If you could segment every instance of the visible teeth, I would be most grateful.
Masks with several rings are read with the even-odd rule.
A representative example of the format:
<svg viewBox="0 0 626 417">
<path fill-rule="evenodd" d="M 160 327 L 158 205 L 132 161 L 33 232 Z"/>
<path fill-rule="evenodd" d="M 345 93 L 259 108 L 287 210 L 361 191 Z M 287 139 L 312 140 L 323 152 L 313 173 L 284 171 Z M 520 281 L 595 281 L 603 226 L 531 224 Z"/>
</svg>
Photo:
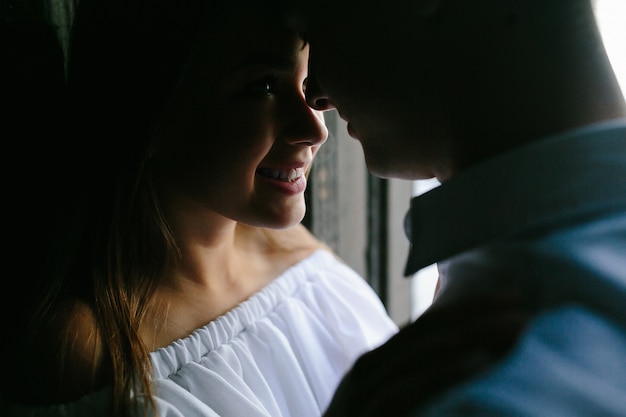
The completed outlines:
<svg viewBox="0 0 626 417">
<path fill-rule="evenodd" d="M 291 182 L 297 179 L 303 175 L 304 169 L 302 168 L 292 168 L 288 170 L 282 170 L 263 168 L 265 169 L 259 169 L 258 173 L 269 178 L 278 180 Z"/>
<path fill-rule="evenodd" d="M 297 169 L 292 168 L 287 171 L 280 171 L 278 178 L 279 180 L 291 182 L 295 180 L 301 176 L 303 172 L 303 168 L 295 168 Z"/>
</svg>

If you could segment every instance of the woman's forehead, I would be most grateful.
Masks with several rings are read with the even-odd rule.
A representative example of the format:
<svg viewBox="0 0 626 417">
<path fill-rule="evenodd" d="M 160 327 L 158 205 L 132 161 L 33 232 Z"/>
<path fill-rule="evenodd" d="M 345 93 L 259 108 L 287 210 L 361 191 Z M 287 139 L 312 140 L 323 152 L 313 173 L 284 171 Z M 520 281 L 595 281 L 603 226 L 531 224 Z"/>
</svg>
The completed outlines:
<svg viewBox="0 0 626 417">
<path fill-rule="evenodd" d="M 301 53 L 305 46 L 304 42 L 296 33 L 289 29 L 283 21 L 277 17 L 267 19 L 259 15 L 259 6 L 251 6 L 239 8 L 237 13 L 225 14 L 220 22 L 214 25 L 207 25 L 205 30 L 201 31 L 197 40 L 197 56 L 211 61 L 213 65 L 232 68 L 244 65 L 249 61 L 255 60 L 261 57 L 276 61 L 294 61 L 300 59 Z"/>
</svg>

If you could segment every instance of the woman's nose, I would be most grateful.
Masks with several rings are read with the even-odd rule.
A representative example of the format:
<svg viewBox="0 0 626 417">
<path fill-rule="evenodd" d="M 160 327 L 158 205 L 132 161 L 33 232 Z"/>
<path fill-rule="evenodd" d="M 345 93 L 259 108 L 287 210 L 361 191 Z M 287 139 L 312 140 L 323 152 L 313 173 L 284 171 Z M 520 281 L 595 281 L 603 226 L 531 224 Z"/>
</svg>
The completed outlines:
<svg viewBox="0 0 626 417">
<path fill-rule="evenodd" d="M 334 109 L 335 107 L 329 98 L 323 91 L 319 86 L 315 78 L 310 75 L 308 76 L 305 93 L 307 104 L 312 108 L 319 111 L 325 111 Z"/>
<path fill-rule="evenodd" d="M 324 143 L 328 137 L 328 130 L 324 118 L 324 112 L 311 108 L 301 95 L 298 100 L 289 105 L 286 115 L 289 121 L 283 132 L 283 137 L 288 143 L 311 146 L 318 146 Z"/>
</svg>

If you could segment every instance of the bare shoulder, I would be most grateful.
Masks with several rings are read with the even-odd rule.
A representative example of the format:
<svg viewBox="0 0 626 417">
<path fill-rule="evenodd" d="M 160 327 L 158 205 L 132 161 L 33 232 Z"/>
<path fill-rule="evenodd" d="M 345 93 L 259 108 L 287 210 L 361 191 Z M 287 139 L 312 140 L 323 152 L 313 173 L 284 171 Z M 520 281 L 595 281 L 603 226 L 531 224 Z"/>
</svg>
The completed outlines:
<svg viewBox="0 0 626 417">
<path fill-rule="evenodd" d="M 106 362 L 102 340 L 97 329 L 94 313 L 87 304 L 79 301 L 69 303 L 40 323 L 40 329 L 37 333 L 27 352 L 23 352 L 25 367 L 19 386 L 17 396 L 23 398 L 23 402 L 43 405 L 73 401 L 102 387 L 108 383 Z"/>
</svg>

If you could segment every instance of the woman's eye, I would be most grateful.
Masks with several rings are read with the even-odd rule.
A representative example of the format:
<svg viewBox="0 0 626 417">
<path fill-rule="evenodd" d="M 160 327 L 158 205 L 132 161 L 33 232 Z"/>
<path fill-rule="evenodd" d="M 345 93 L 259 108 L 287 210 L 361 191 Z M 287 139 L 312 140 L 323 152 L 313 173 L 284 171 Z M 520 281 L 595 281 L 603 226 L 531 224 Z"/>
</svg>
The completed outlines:
<svg viewBox="0 0 626 417">
<path fill-rule="evenodd" d="M 247 94 L 257 94 L 268 95 L 273 94 L 276 86 L 276 77 L 270 76 L 255 81 L 249 84 L 244 90 Z"/>
</svg>

